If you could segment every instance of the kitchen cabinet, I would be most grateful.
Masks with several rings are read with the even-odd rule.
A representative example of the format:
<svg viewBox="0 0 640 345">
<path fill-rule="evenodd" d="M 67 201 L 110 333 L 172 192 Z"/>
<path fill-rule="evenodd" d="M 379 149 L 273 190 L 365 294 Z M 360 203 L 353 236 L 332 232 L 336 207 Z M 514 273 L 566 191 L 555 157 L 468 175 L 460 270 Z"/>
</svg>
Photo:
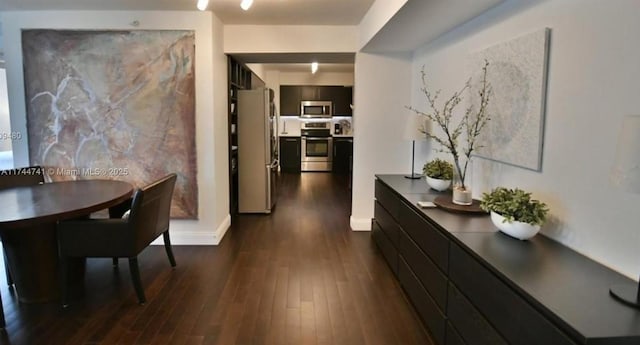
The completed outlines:
<svg viewBox="0 0 640 345">
<path fill-rule="evenodd" d="M 300 114 L 301 91 L 302 91 L 301 87 L 297 86 L 280 86 L 280 116 L 299 116 Z"/>
<path fill-rule="evenodd" d="M 346 138 L 334 137 L 333 148 L 334 149 L 333 156 L 333 172 L 340 174 L 349 174 L 351 170 L 352 159 L 353 151 L 353 142 L 352 138 Z"/>
<path fill-rule="evenodd" d="M 329 86 L 325 92 L 327 92 L 329 96 L 328 100 L 329 99 L 333 101 L 333 112 L 334 116 L 352 116 L 352 110 L 350 106 L 352 104 L 353 100 L 352 96 L 353 88 L 349 86 Z"/>
<path fill-rule="evenodd" d="M 327 100 L 322 98 L 324 96 L 321 92 L 322 87 L 316 86 L 301 86 L 301 101 L 314 101 Z"/>
<path fill-rule="evenodd" d="M 301 170 L 301 137 L 280 137 L 280 167 L 282 172 L 295 173 L 299 173 Z"/>
<path fill-rule="evenodd" d="M 640 312 L 615 301 L 607 292 L 608 286 L 631 284 L 635 282 L 541 234 L 527 241 L 520 241 L 497 232 L 489 217 L 450 213 L 439 209 L 424 209 L 417 207 L 417 201 L 430 201 L 442 194 L 429 190 L 423 180 L 409 180 L 400 175 L 377 175 L 375 182 L 374 218 L 372 222 L 372 237 L 437 345 L 503 345 L 512 344 L 527 345 L 550 344 L 559 345 L 598 344 L 605 345 L 640 344 Z"/>
<path fill-rule="evenodd" d="M 316 86 L 308 85 L 304 86 L 296 85 L 284 85 L 280 87 L 280 116 L 300 116 L 300 105 L 301 101 L 332 101 L 333 105 L 333 112 L 334 116 L 352 116 L 351 106 L 353 98 L 352 96 L 353 88 L 349 86 Z"/>
</svg>

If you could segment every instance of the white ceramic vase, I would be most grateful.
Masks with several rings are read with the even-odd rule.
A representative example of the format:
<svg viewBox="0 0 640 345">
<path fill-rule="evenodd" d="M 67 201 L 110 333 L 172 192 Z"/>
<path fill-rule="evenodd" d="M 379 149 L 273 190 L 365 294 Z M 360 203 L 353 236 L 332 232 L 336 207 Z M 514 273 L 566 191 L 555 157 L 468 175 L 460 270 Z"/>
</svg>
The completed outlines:
<svg viewBox="0 0 640 345">
<path fill-rule="evenodd" d="M 447 180 L 432 178 L 425 175 L 427 184 L 433 189 L 439 191 L 444 191 L 448 189 L 451 184 L 451 180 Z"/>
<path fill-rule="evenodd" d="M 534 236 L 538 233 L 540 229 L 540 225 L 532 225 L 527 223 L 516 221 L 511 222 L 505 221 L 504 217 L 497 213 L 492 211 L 491 214 L 491 219 L 493 223 L 499 230 L 508 235 L 517 239 L 522 240 L 526 240 Z"/>
</svg>

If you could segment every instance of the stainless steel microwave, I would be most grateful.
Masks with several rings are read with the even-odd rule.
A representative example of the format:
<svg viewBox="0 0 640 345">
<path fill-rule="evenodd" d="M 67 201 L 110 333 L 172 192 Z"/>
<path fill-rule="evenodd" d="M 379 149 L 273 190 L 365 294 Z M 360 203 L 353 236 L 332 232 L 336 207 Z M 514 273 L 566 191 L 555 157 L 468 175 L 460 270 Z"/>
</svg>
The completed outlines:
<svg viewBox="0 0 640 345">
<path fill-rule="evenodd" d="M 333 109 L 331 101 L 301 101 L 301 108 L 300 117 L 305 118 L 331 118 L 333 114 Z"/>
</svg>

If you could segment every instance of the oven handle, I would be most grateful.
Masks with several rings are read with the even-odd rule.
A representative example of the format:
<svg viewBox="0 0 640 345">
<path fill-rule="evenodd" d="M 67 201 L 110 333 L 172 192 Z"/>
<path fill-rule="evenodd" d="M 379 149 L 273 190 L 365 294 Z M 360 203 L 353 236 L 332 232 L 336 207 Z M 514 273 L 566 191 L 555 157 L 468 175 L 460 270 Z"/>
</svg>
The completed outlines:
<svg viewBox="0 0 640 345">
<path fill-rule="evenodd" d="M 305 140 L 317 140 L 315 141 L 324 140 L 331 140 L 334 138 L 330 137 L 311 137 L 303 136 L 302 139 Z"/>
</svg>

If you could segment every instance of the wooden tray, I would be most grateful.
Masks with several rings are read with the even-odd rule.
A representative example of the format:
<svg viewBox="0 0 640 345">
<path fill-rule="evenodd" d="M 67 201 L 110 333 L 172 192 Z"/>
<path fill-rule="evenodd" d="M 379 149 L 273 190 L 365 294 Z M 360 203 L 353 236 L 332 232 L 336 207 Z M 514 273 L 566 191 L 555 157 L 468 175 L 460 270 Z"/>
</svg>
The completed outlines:
<svg viewBox="0 0 640 345">
<path fill-rule="evenodd" d="M 452 197 L 449 193 L 448 195 L 441 195 L 435 198 L 433 202 L 439 207 L 447 211 L 452 212 L 462 213 L 481 214 L 489 214 L 480 208 L 480 201 L 476 199 L 472 199 L 472 205 L 467 205 L 469 206 L 454 204 L 452 201 Z"/>
</svg>

